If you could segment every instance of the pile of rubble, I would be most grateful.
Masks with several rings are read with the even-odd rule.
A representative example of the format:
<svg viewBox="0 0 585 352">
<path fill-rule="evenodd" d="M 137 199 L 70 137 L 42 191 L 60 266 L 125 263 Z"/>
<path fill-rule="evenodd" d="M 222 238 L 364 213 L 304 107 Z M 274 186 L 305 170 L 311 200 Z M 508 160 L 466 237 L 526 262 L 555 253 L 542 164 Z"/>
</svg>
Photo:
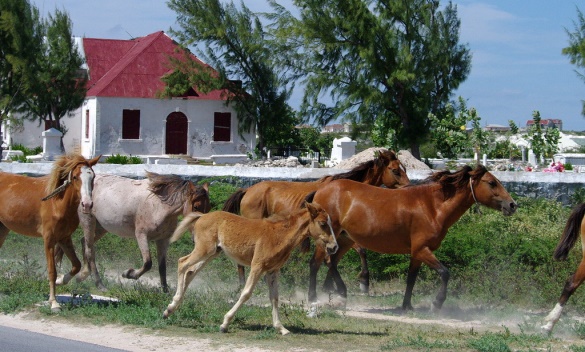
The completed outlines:
<svg viewBox="0 0 585 352">
<path fill-rule="evenodd" d="M 380 152 L 387 151 L 387 149 L 378 147 L 374 147 L 365 150 L 355 155 L 348 159 L 342 161 L 335 165 L 334 168 L 341 169 L 352 169 L 362 163 L 366 162 L 375 158 L 375 153 Z M 406 150 L 402 150 L 397 153 L 398 158 L 407 170 L 430 170 L 429 166 L 412 156 L 410 152 Z"/>
<path fill-rule="evenodd" d="M 237 167 L 282 167 L 297 168 L 310 167 L 310 165 L 304 165 L 300 163 L 298 157 L 291 156 L 286 158 L 255 160 L 248 159 L 246 162 L 241 162 L 233 165 Z M 375 153 L 379 151 L 387 151 L 387 149 L 374 147 L 363 151 L 351 157 L 336 164 L 332 168 L 349 170 L 363 163 L 375 159 Z M 397 153 L 399 159 L 407 170 L 429 170 L 430 168 L 424 163 L 414 158 L 410 152 L 405 150 L 402 150 Z"/>
</svg>

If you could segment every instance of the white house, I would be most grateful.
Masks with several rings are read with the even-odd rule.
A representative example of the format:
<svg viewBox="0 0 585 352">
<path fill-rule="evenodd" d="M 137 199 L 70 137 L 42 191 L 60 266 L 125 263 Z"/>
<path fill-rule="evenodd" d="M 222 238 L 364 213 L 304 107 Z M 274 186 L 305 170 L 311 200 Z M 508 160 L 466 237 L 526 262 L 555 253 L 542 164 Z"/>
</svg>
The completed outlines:
<svg viewBox="0 0 585 352">
<path fill-rule="evenodd" d="M 64 144 L 67 152 L 77 151 L 88 158 L 101 154 L 108 155 L 120 154 L 125 155 L 155 156 L 183 154 L 202 159 L 209 159 L 216 155 L 243 155 L 254 150 L 256 142 L 254 131 L 250 131 L 241 138 L 238 134 L 237 112 L 230 106 L 226 106 L 223 91 L 199 92 L 195 86 L 182 96 L 169 99 L 160 99 L 155 96 L 165 87 L 160 77 L 171 71 L 168 56 L 178 57 L 177 44 L 162 31 L 131 40 L 120 40 L 85 38 L 78 40 L 78 48 L 85 58 L 89 77 L 86 99 L 82 106 L 72 113 L 72 117 L 62 119 L 68 130 L 64 137 Z M 26 122 L 23 131 L 6 131 L 3 142 L 34 147 L 42 145 L 41 132 L 53 126 L 39 126 L 35 123 Z"/>
</svg>

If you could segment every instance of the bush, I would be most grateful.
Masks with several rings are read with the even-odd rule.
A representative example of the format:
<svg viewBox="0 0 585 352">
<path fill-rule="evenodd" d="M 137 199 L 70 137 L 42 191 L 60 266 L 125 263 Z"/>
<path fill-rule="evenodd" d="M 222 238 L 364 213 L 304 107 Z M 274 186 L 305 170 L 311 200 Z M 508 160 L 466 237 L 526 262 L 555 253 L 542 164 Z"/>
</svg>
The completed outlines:
<svg viewBox="0 0 585 352">
<path fill-rule="evenodd" d="M 117 154 L 116 155 L 112 155 L 108 157 L 105 159 L 105 163 L 116 164 L 142 164 L 143 162 L 141 158 L 136 156 L 132 156 L 132 155 L 129 156 Z"/>
</svg>

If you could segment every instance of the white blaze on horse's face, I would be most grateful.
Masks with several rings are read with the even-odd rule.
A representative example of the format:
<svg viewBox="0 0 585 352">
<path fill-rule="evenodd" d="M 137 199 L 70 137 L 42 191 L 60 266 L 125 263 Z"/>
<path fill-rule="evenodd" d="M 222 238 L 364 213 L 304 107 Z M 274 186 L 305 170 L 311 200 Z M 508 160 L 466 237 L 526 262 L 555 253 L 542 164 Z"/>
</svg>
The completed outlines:
<svg viewBox="0 0 585 352">
<path fill-rule="evenodd" d="M 329 215 L 327 215 L 327 224 L 329 231 L 330 235 L 333 240 L 332 242 L 328 242 L 326 246 L 327 251 L 328 255 L 332 255 L 336 253 L 338 249 L 338 244 L 333 230 L 332 223 L 331 219 Z"/>
<path fill-rule="evenodd" d="M 82 166 L 80 171 L 81 189 L 80 191 L 81 195 L 81 208 L 84 213 L 90 213 L 91 209 L 93 206 L 92 194 L 93 188 L 93 183 L 95 175 L 91 167 L 86 166 Z"/>
</svg>

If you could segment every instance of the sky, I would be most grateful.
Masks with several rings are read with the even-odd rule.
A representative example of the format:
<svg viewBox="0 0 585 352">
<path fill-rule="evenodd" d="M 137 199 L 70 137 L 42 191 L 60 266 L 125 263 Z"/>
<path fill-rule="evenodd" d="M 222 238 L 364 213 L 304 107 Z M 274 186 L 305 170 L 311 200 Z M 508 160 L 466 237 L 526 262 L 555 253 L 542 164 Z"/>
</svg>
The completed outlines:
<svg viewBox="0 0 585 352">
<path fill-rule="evenodd" d="M 486 0 L 482 1 L 466 0 L 453 0 L 461 20 L 460 43 L 467 44 L 472 54 L 472 66 L 469 76 L 454 93 L 454 99 L 460 96 L 466 100 L 468 108 L 475 108 L 481 118 L 482 125 L 495 124 L 507 126 L 510 119 L 523 128 L 534 112 L 539 111 L 542 119 L 562 119 L 563 130 L 585 131 L 585 119 L 581 114 L 582 102 L 585 98 L 585 82 L 575 74 L 576 67 L 560 51 L 569 44 L 566 30 L 574 31 L 577 19 L 577 6 L 585 13 L 585 5 L 571 0 Z M 176 23 L 176 13 L 169 9 L 164 0 L 102 0 L 98 2 L 82 0 L 30 0 L 41 12 L 43 16 L 58 9 L 67 11 L 73 23 L 73 35 L 95 38 L 122 39 L 144 36 L 157 31 L 180 30 Z M 252 11 L 259 12 L 268 8 L 264 0 L 246 0 L 246 4 Z M 295 92 L 289 103 L 294 107 L 299 107 L 302 92 Z M 278 3 L 291 4 L 292 0 L 285 0 Z"/>
</svg>

